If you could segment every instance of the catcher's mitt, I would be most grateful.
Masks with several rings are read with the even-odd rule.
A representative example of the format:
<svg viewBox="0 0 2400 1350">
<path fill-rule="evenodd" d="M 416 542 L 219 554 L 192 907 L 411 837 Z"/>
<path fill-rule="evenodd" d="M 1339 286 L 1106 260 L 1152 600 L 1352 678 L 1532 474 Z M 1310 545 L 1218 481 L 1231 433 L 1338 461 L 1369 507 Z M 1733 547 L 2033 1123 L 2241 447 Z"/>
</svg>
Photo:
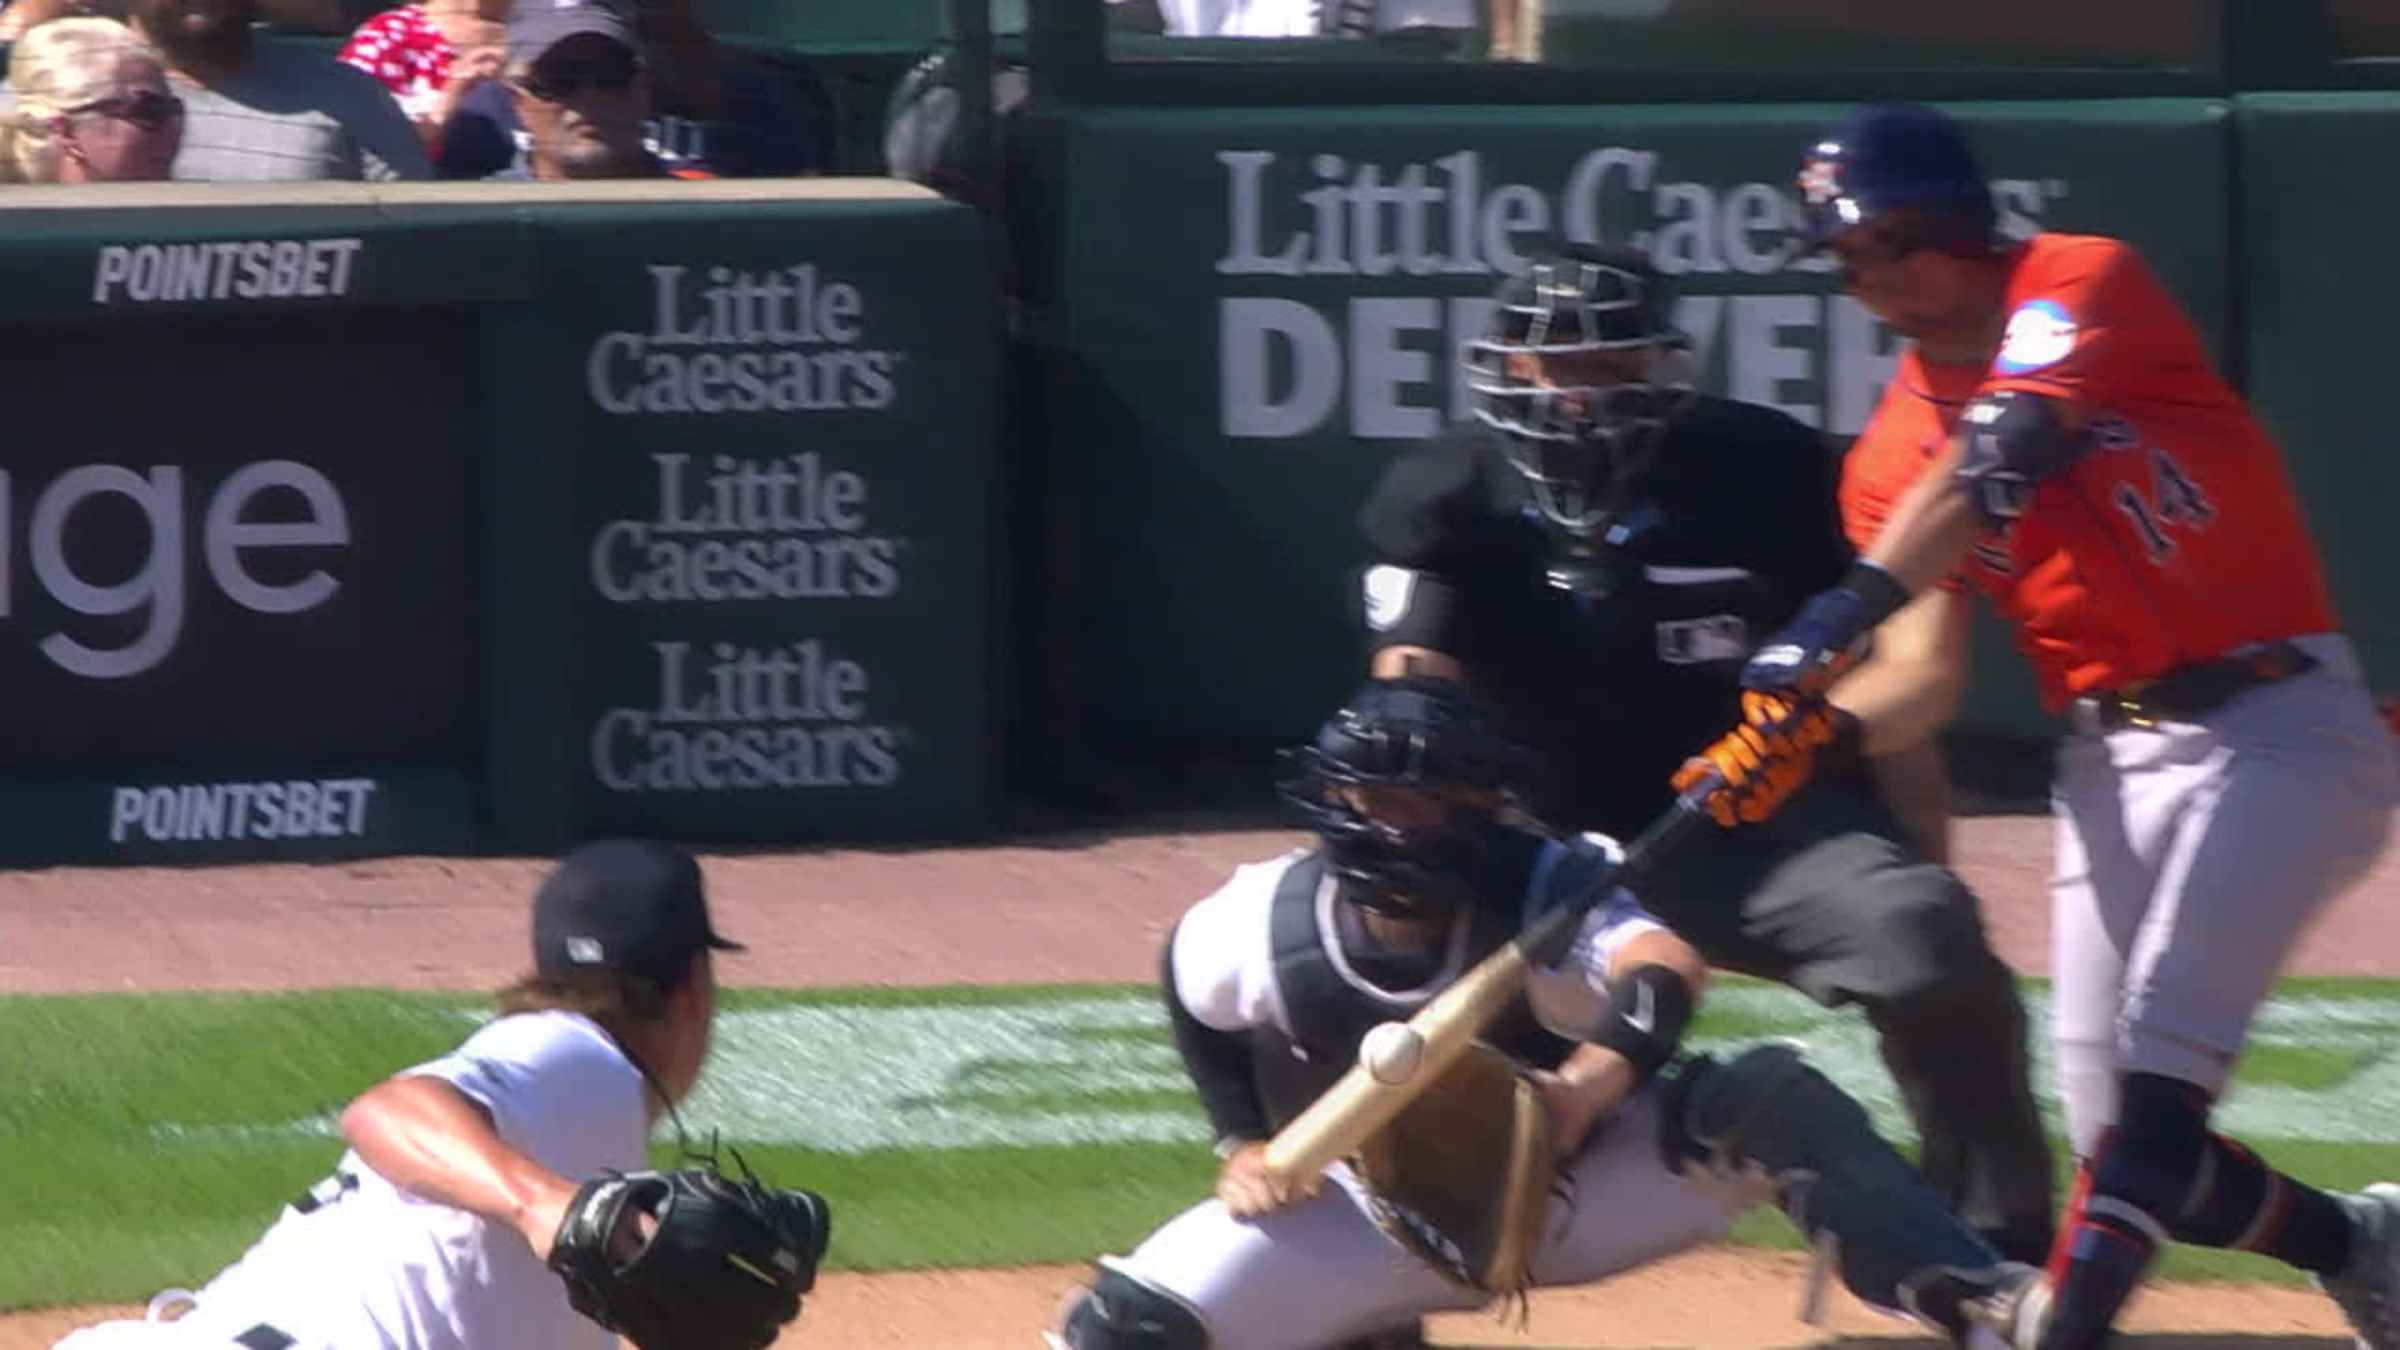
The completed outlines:
<svg viewBox="0 0 2400 1350">
<path fill-rule="evenodd" d="M 606 1175 L 583 1184 L 558 1229 L 548 1264 L 563 1279 L 573 1308 L 645 1350 L 758 1350 L 773 1343 L 779 1328 L 796 1317 L 830 1239 L 829 1209 L 821 1196 L 805 1190 L 774 1190 L 747 1173 L 738 1181 L 712 1168 Z M 611 1256 L 611 1240 L 629 1208 L 653 1216 L 656 1229 L 622 1263 Z"/>
<path fill-rule="evenodd" d="M 1556 1171 L 1549 1115 L 1539 1090 L 1512 1059 L 1479 1041 L 1361 1148 L 1350 1164 L 1367 1188 L 1370 1209 L 1378 1223 L 1401 1244 L 1453 1281 L 1490 1294 L 1520 1293 L 1528 1283 L 1527 1263 L 1540 1235 L 1550 1183 Z"/>
</svg>

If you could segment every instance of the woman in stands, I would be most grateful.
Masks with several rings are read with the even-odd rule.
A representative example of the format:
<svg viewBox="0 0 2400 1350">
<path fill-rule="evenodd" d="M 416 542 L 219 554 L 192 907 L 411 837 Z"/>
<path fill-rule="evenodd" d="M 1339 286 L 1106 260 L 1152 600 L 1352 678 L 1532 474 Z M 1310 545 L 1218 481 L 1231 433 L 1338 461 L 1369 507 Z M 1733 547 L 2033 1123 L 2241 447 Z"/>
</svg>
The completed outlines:
<svg viewBox="0 0 2400 1350">
<path fill-rule="evenodd" d="M 15 100 L 0 123 L 0 180 L 33 183 L 65 183 L 165 179 L 182 141 L 184 104 L 169 91 L 161 56 L 129 28 L 109 18 L 59 18 L 33 27 L 10 49 L 6 80 Z"/>
</svg>

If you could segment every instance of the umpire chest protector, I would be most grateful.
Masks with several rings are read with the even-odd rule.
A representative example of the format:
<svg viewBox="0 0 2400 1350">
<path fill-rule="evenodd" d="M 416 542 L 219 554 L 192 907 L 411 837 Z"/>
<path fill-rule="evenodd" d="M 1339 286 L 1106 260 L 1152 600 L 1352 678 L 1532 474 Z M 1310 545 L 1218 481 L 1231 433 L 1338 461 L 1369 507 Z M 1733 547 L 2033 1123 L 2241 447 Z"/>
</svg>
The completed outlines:
<svg viewBox="0 0 2400 1350">
<path fill-rule="evenodd" d="M 1423 1008 L 1448 980 L 1409 990 L 1381 990 L 1358 975 L 1341 951 L 1337 922 L 1338 886 L 1319 853 L 1311 852 L 1293 863 L 1280 878 L 1269 914 L 1274 978 L 1290 1032 L 1265 1025 L 1253 1031 L 1258 1094 L 1275 1129 L 1283 1128 L 1355 1064 L 1358 1045 L 1369 1030 L 1384 1021 L 1405 1020 Z M 1517 935 L 1519 902 L 1525 890 L 1520 882 L 1504 904 L 1471 907 L 1462 915 L 1463 933 L 1454 928 L 1442 970 L 1452 981 Z M 1513 1058 L 1536 1067 L 1556 1068 L 1576 1045 L 1541 1026 L 1521 991 L 1484 1032 L 1483 1039 Z"/>
<path fill-rule="evenodd" d="M 1654 463 L 1602 529 L 1573 586 L 1561 584 L 1561 564 L 1575 545 L 1541 514 L 1489 428 L 1462 426 L 1394 462 L 1361 513 L 1362 532 L 1378 562 L 1438 577 L 1453 591 L 1451 632 L 1421 642 L 1459 658 L 1512 736 L 1551 748 L 1549 780 L 1529 785 L 1537 812 L 1556 827 L 1631 835 L 1672 800 L 1668 780 L 1686 757 L 1739 718 L 1738 674 L 1753 645 L 1787 621 L 1805 597 L 1838 581 L 1852 556 L 1839 528 L 1833 489 L 1836 460 L 1814 432 L 1771 410 L 1701 396 L 1668 425 Z"/>
</svg>

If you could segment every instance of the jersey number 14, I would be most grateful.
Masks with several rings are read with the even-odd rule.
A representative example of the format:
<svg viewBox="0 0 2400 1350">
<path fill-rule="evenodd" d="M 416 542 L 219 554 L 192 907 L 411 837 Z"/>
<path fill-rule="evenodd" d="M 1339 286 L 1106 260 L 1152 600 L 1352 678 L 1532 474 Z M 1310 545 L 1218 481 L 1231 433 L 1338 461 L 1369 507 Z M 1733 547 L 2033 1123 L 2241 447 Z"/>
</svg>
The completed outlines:
<svg viewBox="0 0 2400 1350">
<path fill-rule="evenodd" d="M 2194 479 L 2174 459 L 2154 446 L 2147 452 L 2151 470 L 2151 490 L 2147 495 L 2131 480 L 2120 481 L 2113 492 L 2114 505 L 2129 518 L 2154 564 L 2165 564 L 2177 547 L 2170 530 L 2204 530 L 2214 520 L 2215 509 Z"/>
</svg>

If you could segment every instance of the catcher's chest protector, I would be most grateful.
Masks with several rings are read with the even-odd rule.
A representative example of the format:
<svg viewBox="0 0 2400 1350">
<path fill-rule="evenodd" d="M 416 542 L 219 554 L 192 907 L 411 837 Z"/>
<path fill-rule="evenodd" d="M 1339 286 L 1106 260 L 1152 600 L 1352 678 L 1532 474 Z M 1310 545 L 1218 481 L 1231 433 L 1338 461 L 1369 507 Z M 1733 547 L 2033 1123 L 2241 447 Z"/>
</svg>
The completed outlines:
<svg viewBox="0 0 2400 1350">
<path fill-rule="evenodd" d="M 1422 990 L 1424 997 L 1397 1004 L 1357 982 L 1332 956 L 1338 938 L 1318 897 L 1327 872 L 1322 856 L 1312 852 L 1285 869 L 1269 911 L 1274 977 L 1290 1027 L 1288 1035 L 1270 1025 L 1253 1032 L 1259 1093 L 1273 1126 L 1279 1130 L 1332 1085 L 1356 1060 L 1358 1044 L 1374 1025 L 1411 1016 L 1438 990 Z M 1485 1031 L 1482 1039 L 1514 1060 L 1541 1068 L 1556 1068 L 1575 1046 L 1541 1026 L 1521 992 Z M 1460 974 L 1517 935 L 1501 909 L 1513 914 L 1516 905 L 1479 907 L 1472 911 Z"/>
</svg>

